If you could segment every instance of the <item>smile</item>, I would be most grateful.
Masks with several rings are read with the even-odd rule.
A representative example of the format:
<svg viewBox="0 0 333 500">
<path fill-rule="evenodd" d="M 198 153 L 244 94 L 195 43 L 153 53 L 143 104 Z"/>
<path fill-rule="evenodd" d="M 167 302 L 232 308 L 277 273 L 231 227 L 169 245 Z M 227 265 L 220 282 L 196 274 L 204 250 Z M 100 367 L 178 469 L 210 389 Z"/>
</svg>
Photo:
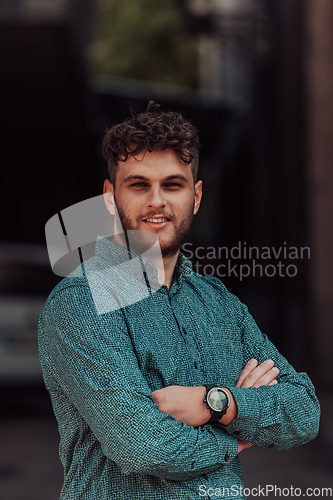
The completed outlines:
<svg viewBox="0 0 333 500">
<path fill-rule="evenodd" d="M 165 222 L 171 220 L 169 219 L 164 217 L 162 218 L 149 218 L 145 219 L 145 222 L 160 223 Z"/>
<path fill-rule="evenodd" d="M 142 220 L 144 223 L 151 228 L 161 229 L 165 227 L 169 223 L 171 219 L 167 217 L 161 216 L 150 217 Z"/>
</svg>

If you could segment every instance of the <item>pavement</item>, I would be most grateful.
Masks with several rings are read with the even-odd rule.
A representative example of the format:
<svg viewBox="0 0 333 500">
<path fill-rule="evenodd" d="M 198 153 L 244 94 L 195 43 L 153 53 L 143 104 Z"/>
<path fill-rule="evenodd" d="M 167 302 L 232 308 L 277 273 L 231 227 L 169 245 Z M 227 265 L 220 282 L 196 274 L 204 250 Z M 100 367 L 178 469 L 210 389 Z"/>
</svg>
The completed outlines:
<svg viewBox="0 0 333 500">
<path fill-rule="evenodd" d="M 58 455 L 59 440 L 57 426 L 46 391 L 39 388 L 31 389 L 19 388 L 6 388 L 2 391 L 2 413 L 0 419 L 0 500 L 58 500 L 62 483 L 63 472 Z M 318 437 L 310 443 L 287 451 L 276 451 L 251 447 L 240 454 L 243 469 L 246 492 L 249 500 L 262 497 L 281 498 L 302 496 L 323 499 L 333 496 L 333 394 L 329 392 L 319 392 L 318 396 L 322 406 L 321 428 Z M 212 499 L 220 498 L 218 489 Z"/>
</svg>

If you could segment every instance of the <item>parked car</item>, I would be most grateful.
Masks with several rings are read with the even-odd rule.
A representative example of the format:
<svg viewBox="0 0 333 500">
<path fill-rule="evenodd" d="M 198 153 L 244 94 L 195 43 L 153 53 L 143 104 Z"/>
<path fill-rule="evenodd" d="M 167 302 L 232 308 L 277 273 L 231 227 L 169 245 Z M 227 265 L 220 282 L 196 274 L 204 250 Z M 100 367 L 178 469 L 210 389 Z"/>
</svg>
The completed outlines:
<svg viewBox="0 0 333 500">
<path fill-rule="evenodd" d="M 42 374 L 38 356 L 37 339 L 37 327 L 39 315 L 47 297 L 60 278 L 53 274 L 45 245 L 22 243 L 0 243 L 0 384 L 42 384 Z"/>
</svg>

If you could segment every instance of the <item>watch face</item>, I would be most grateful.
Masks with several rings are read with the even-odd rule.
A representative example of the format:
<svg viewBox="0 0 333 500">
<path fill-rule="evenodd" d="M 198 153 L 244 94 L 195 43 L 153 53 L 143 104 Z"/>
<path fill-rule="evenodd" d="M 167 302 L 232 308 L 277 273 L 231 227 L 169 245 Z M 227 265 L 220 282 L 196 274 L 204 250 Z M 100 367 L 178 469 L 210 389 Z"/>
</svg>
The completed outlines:
<svg viewBox="0 0 333 500">
<path fill-rule="evenodd" d="M 218 388 L 214 388 L 209 391 L 209 392 L 207 396 L 207 401 L 209 405 L 213 410 L 217 412 L 221 412 L 227 408 L 229 403 L 228 398 L 226 394 L 222 389 Z"/>
</svg>

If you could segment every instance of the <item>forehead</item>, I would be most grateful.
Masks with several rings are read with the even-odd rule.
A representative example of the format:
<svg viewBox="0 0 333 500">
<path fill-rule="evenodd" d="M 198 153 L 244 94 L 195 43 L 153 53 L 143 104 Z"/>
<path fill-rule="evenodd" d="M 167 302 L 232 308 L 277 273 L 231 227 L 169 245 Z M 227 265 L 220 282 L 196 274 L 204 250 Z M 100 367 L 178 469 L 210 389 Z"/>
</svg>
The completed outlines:
<svg viewBox="0 0 333 500">
<path fill-rule="evenodd" d="M 150 152 L 146 151 L 141 152 L 134 156 L 129 156 L 125 162 L 121 161 L 118 162 L 117 177 L 117 182 L 124 182 L 128 176 L 139 175 L 146 177 L 152 180 L 158 180 L 173 175 L 179 175 L 183 176 L 188 180 L 192 179 L 192 175 L 191 166 L 183 162 L 173 150 L 168 149 L 163 151 Z"/>
</svg>

